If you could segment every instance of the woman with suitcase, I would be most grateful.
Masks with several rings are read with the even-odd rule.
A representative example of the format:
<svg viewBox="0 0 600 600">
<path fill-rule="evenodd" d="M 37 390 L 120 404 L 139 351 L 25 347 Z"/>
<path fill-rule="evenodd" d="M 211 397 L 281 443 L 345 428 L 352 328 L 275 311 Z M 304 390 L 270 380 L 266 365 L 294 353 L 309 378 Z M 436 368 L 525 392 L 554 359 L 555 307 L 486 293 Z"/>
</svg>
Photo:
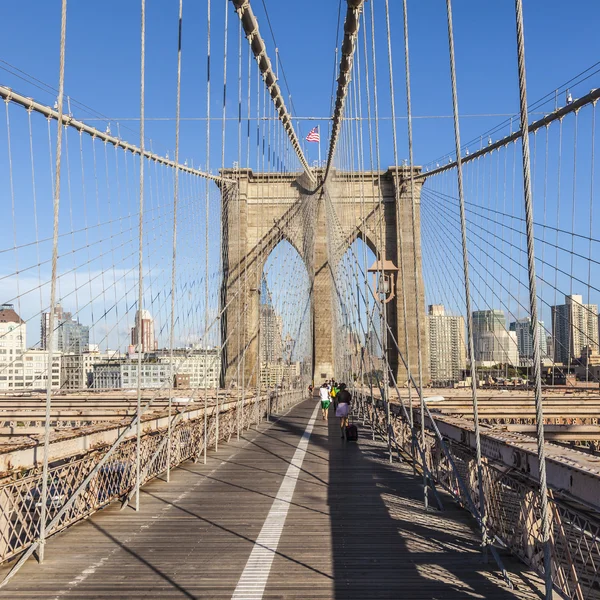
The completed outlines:
<svg viewBox="0 0 600 600">
<path fill-rule="evenodd" d="M 339 384 L 339 392 L 336 396 L 337 400 L 336 417 L 340 417 L 341 438 L 346 440 L 346 429 L 348 425 L 349 408 L 351 401 L 351 395 L 346 388 L 346 384 Z"/>
</svg>

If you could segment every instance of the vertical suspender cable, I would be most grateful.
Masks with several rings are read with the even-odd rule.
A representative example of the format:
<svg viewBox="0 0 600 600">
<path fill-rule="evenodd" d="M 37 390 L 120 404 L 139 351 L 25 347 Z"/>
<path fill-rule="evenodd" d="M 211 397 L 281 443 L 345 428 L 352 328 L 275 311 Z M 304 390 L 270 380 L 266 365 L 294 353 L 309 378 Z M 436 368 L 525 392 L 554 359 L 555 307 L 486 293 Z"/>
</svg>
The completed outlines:
<svg viewBox="0 0 600 600">
<path fill-rule="evenodd" d="M 222 171 L 225 167 L 225 145 L 226 123 L 226 92 L 227 70 L 227 53 L 228 31 L 228 2 L 225 2 L 224 31 L 224 58 L 223 81 L 223 96 L 222 125 L 223 129 L 222 134 L 222 162 L 221 160 Z M 231 188 L 227 184 L 222 187 L 221 198 L 221 218 L 222 224 L 226 216 L 226 205 Z M 220 416 L 219 409 L 219 397 L 218 390 L 216 387 L 215 392 L 216 413 L 215 430 L 215 453 L 218 449 L 219 431 L 219 420 Z M 221 343 L 227 343 L 227 340 L 221 340 Z M 221 236 L 221 244 L 223 241 L 223 236 Z M 222 277 L 226 276 L 223 272 Z"/>
<path fill-rule="evenodd" d="M 173 243 L 172 258 L 171 291 L 170 346 L 170 369 L 169 402 L 168 413 L 169 411 L 168 430 L 167 455 L 167 481 L 170 481 L 171 443 L 171 433 L 172 391 L 174 383 L 174 358 L 173 354 L 174 340 L 175 312 L 176 276 L 177 242 L 177 218 L 179 183 L 179 169 L 175 169 L 174 180 L 173 223 Z M 183 0 L 179 0 L 178 38 L 177 82 L 176 103 L 175 144 L 175 163 L 179 164 L 180 119 L 181 75 L 182 22 L 182 16 Z"/>
<path fill-rule="evenodd" d="M 417 244 L 416 203 L 414 191 L 414 163 L 412 147 L 412 121 L 409 54 L 408 43 L 408 28 L 406 3 L 405 1 L 403 7 L 404 29 L 405 55 L 406 85 L 407 99 L 407 114 L 410 173 L 411 217 L 413 245 L 413 271 L 415 291 L 415 304 L 417 355 L 418 383 L 419 387 L 418 392 L 420 400 L 421 438 L 423 457 L 424 501 L 426 509 L 428 504 L 427 491 L 427 476 L 425 434 L 425 403 L 423 395 L 422 350 L 420 309 L 419 304 L 422 300 L 420 292 L 418 263 L 417 256 Z M 386 15 L 389 23 L 389 15 L 387 15 L 387 0 L 386 1 Z M 389 28 L 388 30 L 388 44 L 390 43 Z"/>
<path fill-rule="evenodd" d="M 208 382 L 207 378 L 208 372 L 208 341 L 207 337 L 208 325 L 208 297 L 209 293 L 208 284 L 208 275 L 209 261 L 208 256 L 209 250 L 208 239 L 209 217 L 209 185 L 207 180 L 206 185 L 205 212 L 205 298 L 204 309 L 205 313 L 203 338 L 204 348 L 204 425 L 203 458 L 204 464 L 206 464 L 207 458 L 208 434 Z M 210 53 L 211 45 L 210 39 L 211 13 L 211 0 L 207 0 L 207 105 L 206 109 L 207 113 L 206 138 L 206 169 L 208 173 L 210 169 L 210 66 L 211 57 Z"/>
<path fill-rule="evenodd" d="M 480 431 L 478 413 L 477 376 L 476 378 L 472 311 L 471 310 L 471 299 L 466 219 L 464 197 L 460 131 L 454 47 L 453 25 L 451 0 L 446 0 L 448 36 L 450 64 L 455 140 L 457 180 L 460 210 L 461 231 L 463 262 L 464 286 L 467 325 L 468 353 L 471 367 L 472 395 L 474 430 L 476 441 L 476 458 L 478 485 L 479 505 L 482 527 L 482 544 L 485 552 L 488 544 L 487 533 L 485 502 L 483 486 L 483 476 Z"/>
<path fill-rule="evenodd" d="M 46 533 L 46 521 L 48 489 L 48 472 L 51 410 L 53 352 L 54 336 L 54 321 L 56 302 L 56 291 L 57 275 L 60 187 L 62 140 L 63 124 L 62 120 L 63 112 L 66 30 L 67 0 L 62 0 L 61 17 L 61 30 L 59 68 L 58 109 L 57 137 L 56 146 L 56 172 L 54 184 L 53 215 L 53 247 L 52 251 L 50 309 L 47 342 L 48 355 L 45 418 L 42 487 L 42 499 L 39 536 L 40 540 L 38 555 L 40 562 L 43 562 Z"/>
<path fill-rule="evenodd" d="M 383 264 L 387 247 L 384 252 L 385 238 L 383 228 L 384 214 L 382 188 L 381 182 L 380 159 L 379 115 L 378 98 L 376 51 L 375 22 L 374 3 L 371 3 L 370 11 L 371 21 L 371 47 L 373 67 L 372 71 L 373 77 L 373 96 L 375 131 L 375 155 L 376 159 L 378 206 L 380 216 L 378 220 L 379 238 L 379 259 L 381 268 L 378 273 L 381 281 L 384 276 Z M 387 442 L 391 454 L 390 418 L 388 402 L 389 398 L 389 344 L 387 307 L 386 303 L 381 303 L 380 314 L 382 318 L 381 346 L 384 365 L 382 395 L 382 399 L 386 408 L 387 428 Z"/>
<path fill-rule="evenodd" d="M 392 50 L 391 43 L 391 29 L 389 11 L 389 1 L 385 2 L 390 87 L 394 160 L 395 169 L 394 178 L 396 209 L 396 222 L 398 241 L 398 255 L 401 277 L 406 355 L 408 370 L 408 378 L 410 381 L 411 373 L 410 349 L 407 322 L 407 314 L 406 295 L 403 232 L 402 233 L 401 201 L 399 191 L 398 162 L 396 121 Z M 406 70 L 407 99 L 408 119 L 408 139 L 411 158 L 411 201 L 414 206 L 414 186 L 412 152 L 412 132 L 410 90 L 410 81 L 408 57 L 408 36 L 406 17 L 405 13 L 405 25 L 404 30 Z M 427 468 L 424 459 L 423 468 L 424 502 L 427 507 Z M 421 428 L 424 433 L 424 419 L 422 419 Z M 416 334 L 419 340 L 419 328 Z M 409 384 L 409 396 L 412 388 Z M 425 449 L 423 435 L 423 450 Z M 412 398 L 409 404 L 412 406 Z"/>
<path fill-rule="evenodd" d="M 237 333 L 236 338 L 237 342 L 236 355 L 237 360 L 236 387 L 236 392 L 238 396 L 236 415 L 236 435 L 238 442 L 240 438 L 240 429 L 243 425 L 240 419 L 243 405 L 240 394 L 241 339 L 242 322 L 241 319 L 242 300 L 241 289 L 241 259 L 240 244 L 241 222 L 240 197 L 242 138 L 242 25 L 240 20 L 238 24 L 238 175 L 236 195 L 237 213 L 237 226 L 238 238 L 236 242 L 237 298 Z"/>
<path fill-rule="evenodd" d="M 140 468 L 141 450 L 141 385 L 142 375 L 141 371 L 143 350 L 142 314 L 143 300 L 143 220 L 144 198 L 144 156 L 145 142 L 144 138 L 145 114 L 145 0 L 141 0 L 141 53 L 140 112 L 140 170 L 139 193 L 139 244 L 138 259 L 139 263 L 138 288 L 137 335 L 137 345 L 136 349 L 138 361 L 137 384 L 137 397 L 136 460 L 135 505 L 135 510 L 139 511 Z"/>
<path fill-rule="evenodd" d="M 537 437 L 537 447 L 539 467 L 539 486 L 542 526 L 542 541 L 544 552 L 545 599 L 551 600 L 553 593 L 550 536 L 550 520 L 546 474 L 543 403 L 541 379 L 540 333 L 538 323 L 533 221 L 533 208 L 530 169 L 527 94 L 522 0 L 515 0 L 516 27 L 518 62 L 520 109 L 520 122 L 522 146 L 523 180 L 527 247 L 531 320 L 533 348 L 533 360 Z"/>
</svg>

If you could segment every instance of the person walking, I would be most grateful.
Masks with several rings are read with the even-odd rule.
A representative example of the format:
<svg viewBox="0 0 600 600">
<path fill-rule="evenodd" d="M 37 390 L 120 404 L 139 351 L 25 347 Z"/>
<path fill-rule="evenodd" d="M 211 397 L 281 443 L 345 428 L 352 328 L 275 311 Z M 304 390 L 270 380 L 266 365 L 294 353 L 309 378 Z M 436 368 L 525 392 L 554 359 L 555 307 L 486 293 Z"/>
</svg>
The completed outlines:
<svg viewBox="0 0 600 600">
<path fill-rule="evenodd" d="M 331 396 L 333 402 L 334 410 L 337 410 L 338 405 L 338 401 L 337 397 L 339 393 L 340 389 L 338 383 L 332 380 L 330 388 L 330 398 Z"/>
<path fill-rule="evenodd" d="M 348 419 L 351 400 L 351 395 L 346 388 L 346 385 L 343 383 L 339 385 L 339 392 L 336 394 L 337 404 L 335 415 L 340 418 L 341 438 L 346 439 L 346 429 L 349 423 Z"/>
<path fill-rule="evenodd" d="M 329 391 L 327 386 L 324 382 L 319 390 L 321 402 L 322 416 L 323 420 L 327 421 L 328 417 L 328 411 L 330 406 L 330 402 Z"/>
</svg>

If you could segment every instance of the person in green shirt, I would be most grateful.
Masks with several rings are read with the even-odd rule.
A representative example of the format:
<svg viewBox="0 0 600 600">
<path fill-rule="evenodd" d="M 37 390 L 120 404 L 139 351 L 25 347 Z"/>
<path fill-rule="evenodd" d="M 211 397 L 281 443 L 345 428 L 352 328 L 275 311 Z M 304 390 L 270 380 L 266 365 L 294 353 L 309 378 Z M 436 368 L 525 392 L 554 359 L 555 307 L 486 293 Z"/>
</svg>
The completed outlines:
<svg viewBox="0 0 600 600">
<path fill-rule="evenodd" d="M 337 382 L 333 381 L 332 381 L 331 389 L 330 391 L 330 395 L 333 401 L 334 409 L 335 410 L 337 410 L 338 402 L 338 397 L 340 390 L 339 384 Z"/>
</svg>

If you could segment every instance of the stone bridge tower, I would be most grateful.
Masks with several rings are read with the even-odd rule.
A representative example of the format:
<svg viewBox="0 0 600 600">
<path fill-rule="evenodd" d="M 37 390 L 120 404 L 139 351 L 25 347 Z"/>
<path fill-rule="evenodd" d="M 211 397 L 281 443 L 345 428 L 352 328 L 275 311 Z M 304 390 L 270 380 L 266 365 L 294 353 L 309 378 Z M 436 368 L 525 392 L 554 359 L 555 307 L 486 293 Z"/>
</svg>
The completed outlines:
<svg viewBox="0 0 600 600">
<path fill-rule="evenodd" d="M 417 334 L 421 336 L 422 344 L 424 381 L 429 382 L 429 365 L 424 298 L 419 301 L 421 331 L 417 333 L 414 297 L 416 293 L 413 264 L 413 241 L 409 171 L 407 166 L 380 172 L 332 174 L 325 189 L 320 183 L 315 186 L 304 174 L 255 173 L 248 169 L 228 170 L 222 173 L 226 178 L 239 180 L 239 185 L 223 189 L 223 219 L 222 246 L 224 273 L 221 302 L 225 310 L 221 321 L 222 339 L 227 341 L 222 359 L 223 383 L 227 388 L 244 377 L 246 386 L 256 386 L 257 360 L 259 348 L 257 336 L 260 300 L 260 284 L 264 266 L 270 253 L 282 239 L 286 239 L 298 252 L 305 264 L 313 287 L 313 298 L 319 298 L 312 306 L 314 355 L 313 369 L 315 385 L 334 376 L 333 351 L 332 283 L 328 260 L 325 194 L 334 203 L 344 202 L 343 234 L 348 247 L 359 237 L 365 241 L 378 258 L 382 257 L 399 266 L 399 239 L 403 242 L 404 256 L 408 334 L 411 364 L 415 378 L 417 371 Z M 398 276 L 396 298 L 387 305 L 387 318 L 402 353 L 406 356 L 402 295 Z M 400 386 L 407 378 L 392 339 L 388 336 L 389 362 Z M 420 291 L 424 290 L 421 267 L 420 218 L 420 182 L 415 182 L 417 217 L 417 260 Z M 238 373 L 238 356 L 245 351 L 245 373 Z M 324 172 L 316 170 L 320 182 Z"/>
</svg>

